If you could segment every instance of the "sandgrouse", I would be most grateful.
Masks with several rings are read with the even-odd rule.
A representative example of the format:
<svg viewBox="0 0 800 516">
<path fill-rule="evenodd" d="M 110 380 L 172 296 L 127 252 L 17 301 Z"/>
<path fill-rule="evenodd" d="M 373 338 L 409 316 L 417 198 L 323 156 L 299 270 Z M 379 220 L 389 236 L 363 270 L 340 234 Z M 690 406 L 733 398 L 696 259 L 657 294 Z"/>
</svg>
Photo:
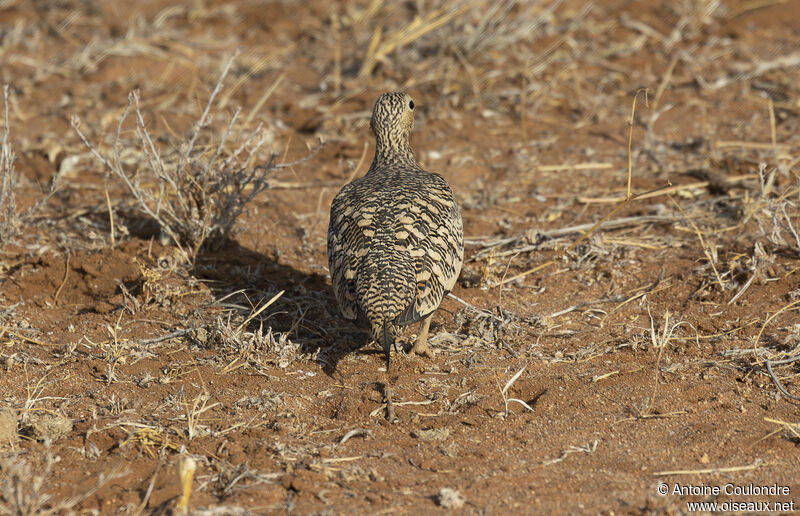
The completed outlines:
<svg viewBox="0 0 800 516">
<path fill-rule="evenodd" d="M 421 321 L 417 339 L 409 353 L 434 356 L 427 343 L 431 315 L 454 285 L 463 264 L 463 231 L 461 214 L 450 186 L 441 175 L 424 171 L 415 159 L 408 140 L 414 126 L 414 101 L 402 91 L 382 94 L 375 103 L 370 124 L 376 139 L 375 157 L 367 173 L 344 186 L 332 202 L 328 235 L 328 261 L 334 291 L 344 317 L 368 325 L 375 341 L 383 347 L 388 372 L 391 347 L 395 348 L 399 327 Z"/>
</svg>

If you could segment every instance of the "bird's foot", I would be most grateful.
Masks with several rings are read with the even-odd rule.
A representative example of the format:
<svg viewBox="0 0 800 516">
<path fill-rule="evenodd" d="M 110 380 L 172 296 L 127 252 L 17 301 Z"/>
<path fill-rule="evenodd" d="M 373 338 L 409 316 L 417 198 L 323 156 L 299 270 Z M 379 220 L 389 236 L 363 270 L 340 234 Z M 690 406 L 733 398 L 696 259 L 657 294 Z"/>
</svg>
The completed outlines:
<svg viewBox="0 0 800 516">
<path fill-rule="evenodd" d="M 430 348 L 427 341 L 427 335 L 425 335 L 424 338 L 417 338 L 414 344 L 408 352 L 409 356 L 419 355 L 420 356 L 425 356 L 429 358 L 434 358 L 435 354 Z"/>
</svg>

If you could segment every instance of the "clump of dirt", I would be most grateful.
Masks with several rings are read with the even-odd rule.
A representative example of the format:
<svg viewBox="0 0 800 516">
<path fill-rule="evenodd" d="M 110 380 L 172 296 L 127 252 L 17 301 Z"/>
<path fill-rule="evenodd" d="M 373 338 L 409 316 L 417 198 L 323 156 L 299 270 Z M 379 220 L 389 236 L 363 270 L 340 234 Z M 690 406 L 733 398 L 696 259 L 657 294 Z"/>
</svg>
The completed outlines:
<svg viewBox="0 0 800 516">
<path fill-rule="evenodd" d="M 434 429 L 424 429 L 416 430 L 412 431 L 411 435 L 418 439 L 429 441 L 445 441 L 449 437 L 450 433 L 449 429 L 445 428 L 438 428 Z"/>
</svg>

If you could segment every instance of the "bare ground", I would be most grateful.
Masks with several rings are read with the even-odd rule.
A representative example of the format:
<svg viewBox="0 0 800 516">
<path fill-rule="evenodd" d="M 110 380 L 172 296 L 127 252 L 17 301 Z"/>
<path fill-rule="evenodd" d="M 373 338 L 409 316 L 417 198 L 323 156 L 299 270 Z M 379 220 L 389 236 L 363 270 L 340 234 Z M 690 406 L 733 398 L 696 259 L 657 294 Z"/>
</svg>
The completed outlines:
<svg viewBox="0 0 800 516">
<path fill-rule="evenodd" d="M 0 3 L 0 76 L 9 85 L 7 148 L 16 154 L 14 196 L 2 189 L 0 289 L 0 513 L 170 514 L 180 512 L 182 490 L 178 464 L 196 463 L 187 508 L 200 514 L 291 513 L 532 513 L 683 514 L 689 501 L 800 502 L 800 360 L 799 73 L 800 4 L 792 1 L 604 2 L 386 2 L 148 2 L 133 9 L 123 2 L 11 2 Z M 378 93 L 405 88 L 420 106 L 412 142 L 422 165 L 447 177 L 463 205 L 467 250 L 462 278 L 433 320 L 434 360 L 395 355 L 387 376 L 379 348 L 339 316 L 327 273 L 325 247 L 329 202 L 343 183 L 367 170 L 372 149 L 367 116 Z M 102 156 L 114 157 L 115 140 L 122 169 L 148 192 L 158 191 L 133 115 L 117 129 L 132 90 L 139 90 L 142 122 L 168 166 L 185 147 L 224 67 L 240 49 L 210 110 L 199 148 L 204 158 L 234 156 L 243 141 L 255 149 L 243 166 L 304 160 L 324 139 L 325 147 L 305 161 L 266 172 L 270 187 L 250 201 L 233 234 L 195 251 L 172 241 L 80 139 L 72 121 Z M 789 495 L 659 495 L 660 482 L 673 486 L 786 485 Z M 395 421 L 387 421 L 384 383 L 393 386 Z M 181 193 L 167 189 L 159 197 L 168 203 Z"/>
</svg>

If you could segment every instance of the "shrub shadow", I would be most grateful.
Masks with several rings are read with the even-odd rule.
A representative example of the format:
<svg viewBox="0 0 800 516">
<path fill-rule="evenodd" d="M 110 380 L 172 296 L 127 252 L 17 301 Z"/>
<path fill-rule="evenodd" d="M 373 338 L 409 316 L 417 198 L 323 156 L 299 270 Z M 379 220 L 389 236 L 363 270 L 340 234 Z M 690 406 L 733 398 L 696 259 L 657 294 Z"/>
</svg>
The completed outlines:
<svg viewBox="0 0 800 516">
<path fill-rule="evenodd" d="M 287 333 L 290 340 L 299 346 L 301 352 L 313 355 L 326 374 L 332 376 L 335 372 L 339 361 L 349 353 L 360 352 L 380 354 L 378 348 L 360 351 L 371 340 L 366 332 L 341 316 L 339 308 L 326 274 L 307 273 L 279 263 L 275 256 L 271 257 L 244 247 L 234 240 L 229 239 L 213 251 L 203 251 L 196 260 L 193 271 L 196 277 L 206 281 L 216 299 L 222 299 L 237 291 L 244 291 L 234 303 L 247 303 L 245 297 L 256 307 L 267 302 L 280 291 L 284 292 L 274 303 L 249 323 L 249 329 L 255 331 L 263 324 L 263 329 L 270 327 L 275 334 Z"/>
</svg>

